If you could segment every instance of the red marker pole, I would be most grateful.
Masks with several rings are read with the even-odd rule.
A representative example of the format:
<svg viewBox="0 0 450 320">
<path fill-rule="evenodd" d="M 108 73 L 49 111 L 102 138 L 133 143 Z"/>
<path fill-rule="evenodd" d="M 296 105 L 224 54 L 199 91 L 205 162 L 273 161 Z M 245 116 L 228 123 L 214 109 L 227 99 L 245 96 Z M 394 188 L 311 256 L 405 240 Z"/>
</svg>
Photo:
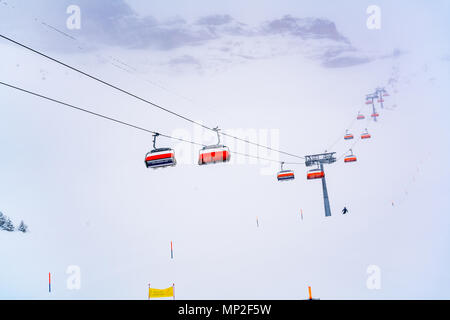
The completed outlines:
<svg viewBox="0 0 450 320">
<path fill-rule="evenodd" d="M 49 294 L 51 291 L 51 274 L 49 271 Z"/>
<path fill-rule="evenodd" d="M 173 249 L 172 240 L 171 243 L 171 259 L 173 259 Z"/>
</svg>

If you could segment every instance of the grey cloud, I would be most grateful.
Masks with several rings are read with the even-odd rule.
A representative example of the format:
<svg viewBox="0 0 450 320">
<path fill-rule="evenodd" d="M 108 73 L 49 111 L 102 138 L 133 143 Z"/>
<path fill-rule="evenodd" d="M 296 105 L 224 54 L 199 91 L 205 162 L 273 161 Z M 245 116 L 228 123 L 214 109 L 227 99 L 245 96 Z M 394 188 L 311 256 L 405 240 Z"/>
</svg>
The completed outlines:
<svg viewBox="0 0 450 320">
<path fill-rule="evenodd" d="M 330 48 L 326 50 L 323 54 L 321 58 L 326 60 L 331 59 L 337 58 L 337 57 L 346 53 L 348 53 L 347 54 L 351 52 L 353 53 L 357 51 L 355 48 L 346 46 L 347 47 L 342 47 Z"/>
<path fill-rule="evenodd" d="M 170 60 L 169 63 L 169 64 L 173 66 L 178 65 L 184 65 L 184 64 L 200 66 L 201 65 L 199 61 L 193 57 L 189 55 L 184 55 Z"/>
<path fill-rule="evenodd" d="M 345 57 L 346 56 L 342 57 L 338 57 L 330 59 L 325 60 L 322 64 L 324 67 L 331 68 L 336 68 L 349 67 L 361 64 L 367 63 L 373 60 L 367 57 L 353 57 L 349 56 Z"/>
<path fill-rule="evenodd" d="M 93 1 L 82 0 L 77 3 L 83 11 L 83 27 L 79 35 L 91 42 L 132 48 L 151 48 L 163 50 L 168 50 L 180 47 L 200 44 L 217 38 L 224 34 L 242 35 L 246 34 L 245 25 L 236 21 L 230 15 L 212 15 L 200 18 L 194 24 L 190 24 L 180 17 L 173 18 L 166 21 L 160 21 L 150 16 L 140 17 L 122 0 L 115 0 L 107 5 L 101 5 Z"/>
<path fill-rule="evenodd" d="M 233 20 L 231 16 L 229 15 L 212 15 L 204 17 L 203 17 L 197 20 L 196 24 L 201 25 L 210 25 L 208 26 L 214 25 L 212 26 L 223 25 L 229 23 Z"/>
<path fill-rule="evenodd" d="M 167 50 L 188 45 L 194 45 L 214 38 L 216 36 L 204 28 L 191 28 L 183 19 L 178 17 L 170 19 L 166 21 L 159 21 L 153 17 L 149 16 L 141 17 L 123 0 L 113 0 L 106 2 L 100 1 L 78 0 L 72 0 L 68 1 L 61 1 L 55 4 L 55 12 L 64 12 L 69 5 L 77 5 L 81 8 L 82 20 L 82 26 L 81 30 L 67 30 L 68 33 L 76 37 L 98 45 L 105 45 L 118 46 L 130 48 L 151 48 L 163 50 Z M 52 18 L 52 25 L 66 32 L 65 26 L 61 22 L 60 16 Z"/>
<path fill-rule="evenodd" d="M 306 39 L 328 39 L 345 42 L 348 40 L 338 32 L 334 23 L 326 19 L 304 18 L 298 18 L 287 15 L 281 18 L 269 21 L 258 28 L 253 28 L 243 23 L 237 21 L 229 15 L 222 15 L 218 14 L 202 17 L 193 23 L 189 23 L 179 17 L 164 21 L 159 21 L 152 16 L 140 17 L 124 0 L 111 0 L 106 3 L 102 1 L 78 0 L 64 0 L 56 4 L 58 12 L 65 12 L 65 8 L 72 3 L 81 7 L 82 13 L 82 30 L 74 31 L 68 33 L 95 43 L 132 48 L 151 48 L 165 50 L 186 46 L 199 44 L 228 35 L 248 36 L 286 33 Z M 58 27 L 65 28 L 59 23 Z"/>
<path fill-rule="evenodd" d="M 357 51 L 354 47 L 350 46 L 343 47 L 331 48 L 324 52 L 324 53 L 320 58 L 324 67 L 331 68 L 336 68 L 349 67 L 361 64 L 364 64 L 373 61 L 373 58 L 368 57 L 363 55 Z"/>
<path fill-rule="evenodd" d="M 228 34 L 229 35 L 239 35 L 248 36 L 254 33 L 252 31 L 246 24 L 237 21 L 229 15 L 211 15 L 202 17 L 196 21 L 194 25 L 202 27 L 209 32 L 217 36 Z"/>
<path fill-rule="evenodd" d="M 348 42 L 348 40 L 339 33 L 334 23 L 326 19 L 306 18 L 297 18 L 287 15 L 282 18 L 273 20 L 266 23 L 262 31 L 268 34 L 291 34 L 305 39 L 310 38 L 318 39 L 325 38 L 339 41 Z"/>
<path fill-rule="evenodd" d="M 391 53 L 382 55 L 375 55 L 367 56 L 357 50 L 351 46 L 344 48 L 332 49 L 328 50 L 323 54 L 322 59 L 323 61 L 322 66 L 330 68 L 349 67 L 357 65 L 371 62 L 375 60 L 382 59 L 387 59 L 396 58 L 405 54 L 405 52 L 396 48 Z"/>
<path fill-rule="evenodd" d="M 164 21 L 160 21 L 151 16 L 140 17 L 124 0 L 112 0 L 108 2 L 84 0 L 63 0 L 55 4 L 57 12 L 64 12 L 68 5 L 73 4 L 80 6 L 82 13 L 82 30 L 67 30 L 61 23 L 60 17 L 51 21 L 54 25 L 70 35 L 89 43 L 98 46 L 106 45 L 142 49 L 150 48 L 158 50 L 170 50 L 182 47 L 204 45 L 227 36 L 236 36 L 241 37 L 239 41 L 246 44 L 245 38 L 262 37 L 269 35 L 287 35 L 299 39 L 298 46 L 311 46 L 316 52 L 312 57 L 319 60 L 323 66 L 332 68 L 353 66 L 371 61 L 371 58 L 362 56 L 338 30 L 333 22 L 327 19 L 311 18 L 299 18 L 288 15 L 278 19 L 267 21 L 259 26 L 250 26 L 235 20 L 231 15 L 211 15 L 202 17 L 191 23 L 178 16 Z M 224 58 L 220 53 L 247 59 L 255 59 L 267 56 L 266 53 L 244 48 L 236 51 L 233 42 L 225 41 L 216 49 L 219 53 L 213 59 L 219 59 Z M 200 61 L 188 55 L 175 58 L 171 57 L 166 60 L 169 65 L 201 65 Z M 328 40 L 317 44 L 300 42 L 309 39 Z M 394 52 L 394 56 L 402 52 Z M 52 39 L 52 43 L 59 44 Z"/>
</svg>

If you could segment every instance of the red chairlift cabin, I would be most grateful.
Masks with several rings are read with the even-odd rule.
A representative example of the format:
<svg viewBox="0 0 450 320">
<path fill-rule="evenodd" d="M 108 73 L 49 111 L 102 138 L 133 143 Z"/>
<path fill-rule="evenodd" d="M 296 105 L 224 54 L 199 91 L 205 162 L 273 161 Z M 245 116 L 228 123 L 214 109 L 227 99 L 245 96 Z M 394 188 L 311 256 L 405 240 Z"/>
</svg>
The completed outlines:
<svg viewBox="0 0 450 320">
<path fill-rule="evenodd" d="M 217 133 L 218 139 L 218 143 L 215 145 L 211 145 L 203 147 L 199 152 L 199 159 L 198 164 L 203 165 L 215 163 L 228 162 L 230 159 L 230 152 L 228 147 L 220 144 L 220 140 L 219 131 L 218 127 L 214 128 Z"/>
<path fill-rule="evenodd" d="M 366 128 L 365 133 L 364 131 L 361 135 L 361 139 L 370 139 L 371 137 L 371 136 L 368 132 Z"/>
<path fill-rule="evenodd" d="M 346 140 L 350 140 L 354 138 L 353 134 L 349 133 L 347 129 L 346 131 L 346 135 L 345 133 L 344 138 Z"/>
<path fill-rule="evenodd" d="M 284 162 L 281 162 L 281 168 L 277 175 L 277 180 L 280 181 L 293 180 L 295 177 L 294 172 L 291 170 L 283 170 L 283 166 Z"/>
<path fill-rule="evenodd" d="M 351 148 L 350 150 L 351 154 L 346 156 L 345 155 L 344 161 L 345 163 L 352 162 L 356 162 L 357 160 L 356 156 L 353 153 Z"/>
<path fill-rule="evenodd" d="M 324 172 L 321 168 L 315 168 L 317 169 L 312 169 L 307 172 L 307 179 L 309 180 L 325 178 L 323 177 L 325 176 Z"/>
</svg>

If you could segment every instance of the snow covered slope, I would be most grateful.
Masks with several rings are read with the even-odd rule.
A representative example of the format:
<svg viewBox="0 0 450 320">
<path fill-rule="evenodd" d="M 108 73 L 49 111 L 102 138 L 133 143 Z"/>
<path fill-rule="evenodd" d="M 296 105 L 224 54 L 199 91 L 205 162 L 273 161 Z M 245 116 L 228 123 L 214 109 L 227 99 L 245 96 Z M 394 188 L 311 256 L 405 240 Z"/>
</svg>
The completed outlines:
<svg viewBox="0 0 450 320">
<path fill-rule="evenodd" d="M 307 181 L 305 166 L 293 166 L 297 180 L 280 184 L 275 180 L 278 166 L 234 156 L 230 164 L 201 167 L 195 164 L 198 149 L 165 139 L 158 144 L 172 146 L 183 160 L 176 167 L 162 170 L 146 170 L 143 156 L 151 147 L 151 136 L 0 86 L 0 143 L 3 151 L 0 160 L 0 210 L 15 220 L 24 219 L 31 230 L 28 234 L 0 232 L 0 298 L 61 299 L 145 299 L 148 282 L 161 289 L 175 283 L 178 299 L 305 299 L 308 284 L 321 299 L 449 298 L 448 255 L 449 197 L 449 151 L 448 108 L 444 108 L 449 80 L 449 61 L 436 54 L 411 53 L 386 56 L 381 51 L 372 56 L 362 50 L 352 51 L 349 40 L 332 30 L 329 23 L 285 17 L 275 20 L 276 34 L 246 27 L 233 20 L 211 28 L 207 42 L 164 50 L 152 48 L 118 48 L 109 45 L 93 50 L 77 50 L 64 38 L 64 51 L 50 51 L 51 55 L 182 114 L 229 132 L 255 132 L 258 143 L 276 143 L 280 149 L 302 155 L 330 150 L 341 156 L 350 146 L 340 138 L 348 128 L 357 136 L 366 126 L 374 138 L 353 146 L 359 162 L 344 165 L 343 160 L 325 168 L 333 216 L 324 218 L 320 181 Z M 160 132 L 206 143 L 215 143 L 215 135 L 110 89 L 1 40 L 0 80 Z M 359 109 L 370 117 L 363 97 L 380 85 L 390 91 L 377 123 L 353 121 Z M 382 290 L 367 290 L 367 266 L 378 265 L 382 273 Z M 66 268 L 73 264 L 81 267 L 81 290 L 68 290 Z M 337 68 L 329 62 L 352 52 L 368 60 Z M 42 50 L 47 46 L 9 29 L 9 34 Z M 233 149 L 253 153 L 257 150 L 228 139 L 224 142 Z M 53 293 L 47 293 L 48 271 L 53 273 Z M 260 156 L 277 159 L 278 154 L 260 149 Z M 170 240 L 174 245 L 174 259 L 170 259 Z M 339 213 L 345 205 L 351 211 L 344 216 Z M 113 57 L 125 70 L 112 66 Z M 200 20 L 195 28 L 206 30 Z M 287 161 L 299 160 L 279 157 Z"/>
</svg>

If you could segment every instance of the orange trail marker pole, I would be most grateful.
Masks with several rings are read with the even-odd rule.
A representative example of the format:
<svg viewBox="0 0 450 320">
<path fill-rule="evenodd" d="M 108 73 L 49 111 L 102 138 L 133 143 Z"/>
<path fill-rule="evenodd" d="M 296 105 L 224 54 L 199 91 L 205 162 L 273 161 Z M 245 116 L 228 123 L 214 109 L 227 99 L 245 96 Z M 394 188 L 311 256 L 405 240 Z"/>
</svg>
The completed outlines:
<svg viewBox="0 0 450 320">
<path fill-rule="evenodd" d="M 309 300 L 312 300 L 312 297 L 311 288 L 312 287 L 308 286 L 309 296 Z"/>
</svg>

